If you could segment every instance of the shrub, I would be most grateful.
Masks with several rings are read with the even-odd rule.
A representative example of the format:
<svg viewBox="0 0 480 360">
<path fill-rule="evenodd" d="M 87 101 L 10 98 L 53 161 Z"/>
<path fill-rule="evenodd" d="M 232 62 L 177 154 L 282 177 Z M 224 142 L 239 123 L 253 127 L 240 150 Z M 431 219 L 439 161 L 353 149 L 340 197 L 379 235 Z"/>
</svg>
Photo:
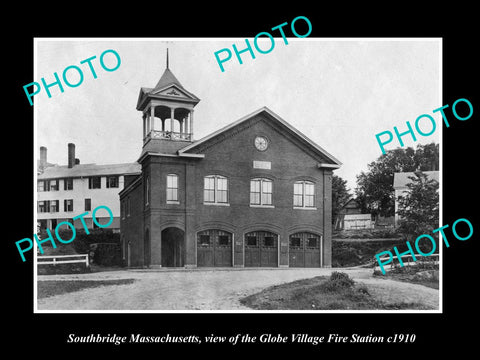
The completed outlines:
<svg viewBox="0 0 480 360">
<path fill-rule="evenodd" d="M 341 272 L 334 271 L 328 280 L 322 284 L 322 287 L 327 291 L 336 291 L 353 287 L 354 283 L 355 283 L 354 280 L 349 277 L 348 274 Z"/>
<path fill-rule="evenodd" d="M 336 244 L 335 245 L 334 249 L 332 249 L 333 254 L 332 265 L 334 267 L 338 267 L 355 266 L 361 264 L 361 257 L 358 250 L 351 246 L 347 243 L 343 243 L 342 245 Z"/>
<path fill-rule="evenodd" d="M 86 233 L 84 229 L 76 229 L 76 235 L 74 240 L 68 244 L 63 244 L 56 240 L 57 248 L 49 251 L 51 253 L 56 255 L 65 253 L 70 254 L 74 253 L 81 254 L 89 254 L 89 258 L 90 262 L 99 265 L 110 266 L 121 265 L 121 257 L 120 234 L 112 231 L 112 229 L 89 229 L 89 234 Z M 69 229 L 64 229 L 59 231 L 60 238 L 65 239 L 70 239 L 72 236 L 72 231 Z M 45 248 L 51 247 L 49 242 L 47 242 Z M 45 237 L 47 236 L 45 232 Z"/>
<path fill-rule="evenodd" d="M 348 287 L 352 286 L 354 282 L 353 279 L 350 278 L 349 275 L 343 272 L 334 271 L 331 275 L 329 280 L 333 282 L 337 283 L 342 286 L 348 286 Z"/>
<path fill-rule="evenodd" d="M 121 257 L 121 249 L 119 244 L 113 243 L 96 243 L 90 245 L 90 252 L 93 263 L 100 265 L 108 266 L 112 266 L 121 265 L 122 260 Z"/>
<path fill-rule="evenodd" d="M 93 229 L 89 230 L 90 234 L 86 234 L 85 230 L 77 230 L 77 234 L 73 244 L 77 252 L 81 253 L 85 253 L 89 252 L 91 245 L 97 243 L 109 243 L 120 244 L 120 233 L 115 233 L 110 229 Z"/>
</svg>

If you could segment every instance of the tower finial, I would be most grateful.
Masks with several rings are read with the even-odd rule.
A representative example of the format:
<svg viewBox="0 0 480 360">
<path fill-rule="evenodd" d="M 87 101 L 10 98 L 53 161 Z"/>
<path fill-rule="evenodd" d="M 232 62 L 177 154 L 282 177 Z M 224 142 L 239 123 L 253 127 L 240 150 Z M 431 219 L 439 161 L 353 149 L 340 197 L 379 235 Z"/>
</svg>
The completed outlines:
<svg viewBox="0 0 480 360">
<path fill-rule="evenodd" d="M 166 68 L 169 69 L 169 58 L 168 53 L 168 49 L 167 47 L 166 60 Z"/>
</svg>

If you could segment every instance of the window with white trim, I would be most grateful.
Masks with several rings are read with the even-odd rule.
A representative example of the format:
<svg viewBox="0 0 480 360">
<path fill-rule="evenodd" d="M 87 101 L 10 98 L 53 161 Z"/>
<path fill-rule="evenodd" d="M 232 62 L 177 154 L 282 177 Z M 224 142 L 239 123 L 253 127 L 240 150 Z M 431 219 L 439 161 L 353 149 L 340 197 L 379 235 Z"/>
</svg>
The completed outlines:
<svg viewBox="0 0 480 360">
<path fill-rule="evenodd" d="M 167 191 L 166 198 L 167 202 L 172 202 L 177 203 L 178 201 L 178 175 L 174 174 L 168 174 L 167 177 Z"/>
<path fill-rule="evenodd" d="M 298 181 L 294 183 L 293 204 L 294 207 L 311 208 L 315 208 L 315 186 L 313 182 L 307 181 Z"/>
<path fill-rule="evenodd" d="M 258 178 L 256 179 L 252 179 L 250 183 L 250 205 L 267 205 L 272 206 L 272 180 L 263 178 Z"/>
<path fill-rule="evenodd" d="M 218 175 L 210 175 L 205 177 L 204 178 L 204 203 L 228 204 L 228 178 Z"/>
</svg>

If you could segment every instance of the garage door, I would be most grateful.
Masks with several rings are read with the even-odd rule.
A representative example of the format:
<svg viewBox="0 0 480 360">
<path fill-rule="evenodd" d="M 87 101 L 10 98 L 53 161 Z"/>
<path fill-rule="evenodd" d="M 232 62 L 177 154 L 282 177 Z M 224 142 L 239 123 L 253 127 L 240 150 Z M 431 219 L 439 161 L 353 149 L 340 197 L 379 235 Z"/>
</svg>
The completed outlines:
<svg viewBox="0 0 480 360">
<path fill-rule="evenodd" d="M 321 267 L 321 236 L 311 233 L 305 232 L 301 232 L 290 235 L 289 240 L 289 267 Z"/>
<path fill-rule="evenodd" d="M 232 234 L 225 231 L 212 229 L 200 232 L 197 235 L 197 267 L 227 267 L 232 266 Z"/>
<path fill-rule="evenodd" d="M 245 234 L 245 267 L 278 267 L 278 235 L 267 231 L 258 231 Z"/>
</svg>

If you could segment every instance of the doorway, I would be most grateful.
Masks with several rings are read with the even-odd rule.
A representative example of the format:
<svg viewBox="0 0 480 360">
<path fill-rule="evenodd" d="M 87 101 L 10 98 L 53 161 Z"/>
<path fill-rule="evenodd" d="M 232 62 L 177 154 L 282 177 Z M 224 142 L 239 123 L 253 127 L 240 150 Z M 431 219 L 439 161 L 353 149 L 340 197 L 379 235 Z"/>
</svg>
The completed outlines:
<svg viewBox="0 0 480 360">
<path fill-rule="evenodd" d="M 164 229 L 161 233 L 161 261 L 162 267 L 183 267 L 185 262 L 185 240 L 184 231 L 178 228 L 172 227 Z"/>
<path fill-rule="evenodd" d="M 245 234 L 245 267 L 278 267 L 278 235 L 267 231 L 256 231 Z"/>
</svg>

